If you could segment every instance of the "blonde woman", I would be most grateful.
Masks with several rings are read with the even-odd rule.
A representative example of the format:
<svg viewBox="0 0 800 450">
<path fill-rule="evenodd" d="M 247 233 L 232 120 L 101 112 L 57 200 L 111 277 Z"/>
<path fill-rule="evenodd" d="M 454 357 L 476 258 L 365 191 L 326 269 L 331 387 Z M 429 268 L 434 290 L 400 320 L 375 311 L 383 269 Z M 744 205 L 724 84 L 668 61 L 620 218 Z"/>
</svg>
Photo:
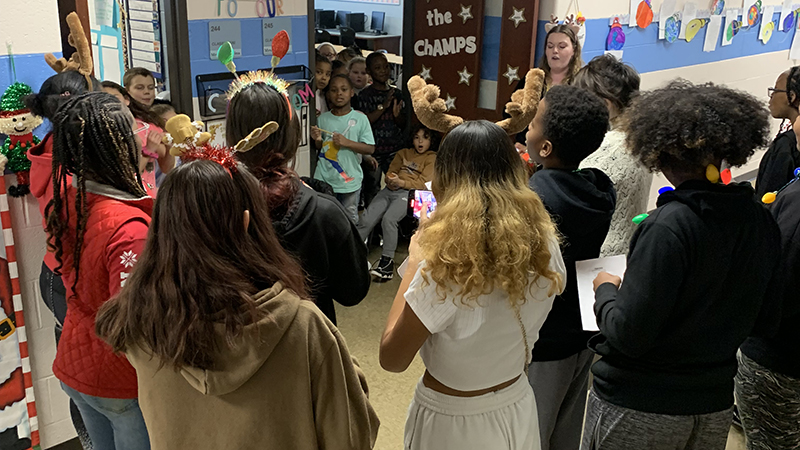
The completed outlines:
<svg viewBox="0 0 800 450">
<path fill-rule="evenodd" d="M 470 121 L 457 127 L 442 141 L 434 168 L 433 189 L 439 205 L 434 217 L 424 221 L 411 243 L 408 269 L 393 303 L 381 343 L 380 359 L 383 369 L 402 373 L 419 351 L 426 368 L 411 404 L 405 430 L 405 449 L 540 449 L 534 394 L 523 373 L 540 329 L 551 308 L 554 296 L 564 290 L 565 270 L 554 227 L 539 197 L 527 187 L 524 167 L 509 137 L 500 127 L 485 121 Z"/>
</svg>

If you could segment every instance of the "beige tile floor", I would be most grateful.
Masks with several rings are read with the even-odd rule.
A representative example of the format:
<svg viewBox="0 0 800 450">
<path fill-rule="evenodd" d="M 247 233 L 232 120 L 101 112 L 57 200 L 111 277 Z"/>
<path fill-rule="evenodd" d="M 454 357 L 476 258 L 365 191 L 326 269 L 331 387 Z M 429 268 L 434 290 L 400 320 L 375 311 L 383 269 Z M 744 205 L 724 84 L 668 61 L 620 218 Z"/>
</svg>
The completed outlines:
<svg viewBox="0 0 800 450">
<path fill-rule="evenodd" d="M 370 399 L 381 421 L 381 425 L 375 450 L 388 450 L 403 449 L 403 430 L 408 406 L 413 395 L 415 386 L 424 369 L 421 360 L 417 357 L 408 370 L 400 374 L 395 374 L 384 371 L 379 365 L 378 356 L 379 343 L 389 309 L 400 283 L 400 279 L 396 276 L 389 282 L 372 284 L 368 297 L 358 306 L 350 308 L 337 307 L 337 321 L 352 354 L 357 357 L 367 377 L 370 389 Z M 743 434 L 736 428 L 731 429 L 726 450 L 745 450 Z M 397 250 L 396 261 L 402 261 L 406 256 L 404 247 Z M 373 249 L 370 261 L 374 262 L 380 255 L 379 250 Z"/>
</svg>

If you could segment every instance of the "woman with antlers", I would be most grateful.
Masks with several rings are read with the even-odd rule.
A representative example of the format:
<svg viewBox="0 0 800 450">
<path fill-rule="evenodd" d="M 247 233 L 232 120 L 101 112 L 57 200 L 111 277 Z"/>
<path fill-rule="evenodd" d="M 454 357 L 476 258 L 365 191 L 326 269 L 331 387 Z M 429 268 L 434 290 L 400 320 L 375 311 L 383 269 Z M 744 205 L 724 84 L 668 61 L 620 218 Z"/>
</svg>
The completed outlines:
<svg viewBox="0 0 800 450">
<path fill-rule="evenodd" d="M 527 88 L 514 94 L 514 101 L 505 106 L 511 118 L 496 125 L 486 121 L 464 122 L 461 118 L 444 114 L 445 105 L 436 86 L 428 85 L 416 75 L 408 83 L 417 117 L 429 128 L 448 133 L 440 147 L 434 168 L 433 189 L 439 205 L 434 218 L 424 218 L 409 247 L 409 266 L 390 311 L 380 348 L 381 367 L 394 372 L 404 371 L 419 351 L 426 368 L 411 404 L 405 430 L 405 449 L 540 449 L 540 439 L 534 394 L 524 374 L 540 329 L 552 305 L 554 296 L 563 290 L 566 275 L 555 228 L 539 197 L 528 188 L 525 170 L 509 136 L 524 127 L 535 114 L 544 76 L 540 69 L 529 72 Z"/>
</svg>

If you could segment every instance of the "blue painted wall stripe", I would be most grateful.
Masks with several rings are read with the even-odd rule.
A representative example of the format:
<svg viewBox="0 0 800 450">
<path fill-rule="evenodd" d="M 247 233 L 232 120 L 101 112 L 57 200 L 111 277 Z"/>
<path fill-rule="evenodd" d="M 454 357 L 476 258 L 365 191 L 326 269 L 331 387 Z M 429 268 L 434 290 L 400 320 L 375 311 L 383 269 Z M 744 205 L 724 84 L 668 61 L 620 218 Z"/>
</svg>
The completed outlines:
<svg viewBox="0 0 800 450">
<path fill-rule="evenodd" d="M 498 77 L 498 70 L 502 22 L 502 18 L 499 17 L 485 16 L 484 21 L 483 39 L 481 53 L 481 59 L 480 78 L 486 80 L 497 81 Z"/>
<path fill-rule="evenodd" d="M 776 30 L 768 44 L 764 44 L 757 38 L 760 27 L 756 26 L 751 29 L 742 30 L 735 36 L 731 45 L 725 47 L 721 46 L 722 32 L 718 38 L 717 49 L 713 52 L 703 52 L 703 46 L 706 34 L 706 28 L 701 29 L 696 37 L 690 42 L 678 40 L 671 44 L 664 40 L 657 40 L 658 23 L 654 23 L 645 29 L 623 27 L 626 37 L 626 42 L 623 48 L 623 60 L 636 68 L 638 72 L 643 73 L 682 67 L 786 50 L 790 48 L 794 31 L 785 32 Z M 604 53 L 606 40 L 610 28 L 608 19 L 590 19 L 586 21 L 587 31 L 585 44 L 582 54 L 585 63 Z M 536 59 L 537 66 L 545 45 L 543 38 L 537 45 Z M 546 36 L 544 28 L 546 21 L 540 21 L 538 25 L 538 36 Z M 773 17 L 775 21 L 779 20 L 780 14 L 776 13 Z M 787 68 L 791 65 L 787 60 Z M 725 24 L 723 18 L 723 33 Z"/>
<path fill-rule="evenodd" d="M 191 79 L 193 96 L 197 97 L 196 75 L 218 73 L 226 70 L 218 61 L 209 59 L 209 45 L 208 20 L 193 20 L 188 23 L 190 47 L 191 69 Z M 242 56 L 235 59 L 237 70 L 252 70 L 270 68 L 271 56 L 263 56 L 262 18 L 250 18 L 248 19 L 227 19 L 231 20 L 239 20 L 241 24 L 242 40 Z M 280 66 L 303 65 L 308 66 L 309 62 L 308 50 L 308 16 L 289 16 L 292 20 L 292 32 L 290 37 L 293 51 L 281 60 Z"/>
</svg>

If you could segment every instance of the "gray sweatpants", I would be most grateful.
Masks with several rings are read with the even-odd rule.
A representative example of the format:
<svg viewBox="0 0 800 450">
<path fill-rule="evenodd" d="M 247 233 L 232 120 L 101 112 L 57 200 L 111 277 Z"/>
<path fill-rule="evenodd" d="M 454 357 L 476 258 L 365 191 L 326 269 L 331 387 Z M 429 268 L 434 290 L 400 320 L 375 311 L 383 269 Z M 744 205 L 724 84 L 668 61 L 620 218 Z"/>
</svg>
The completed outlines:
<svg viewBox="0 0 800 450">
<path fill-rule="evenodd" d="M 800 448 L 800 379 L 795 378 L 775 372 L 760 365 L 740 352 L 738 354 L 738 372 L 735 378 L 735 394 L 744 431 L 747 438 L 747 450 L 787 450 Z"/>
<path fill-rule="evenodd" d="M 601 399 L 591 390 L 589 397 L 581 450 L 724 450 L 732 420 L 732 408 L 710 414 L 681 416 L 656 414 L 637 411 L 612 404 Z"/>
<path fill-rule="evenodd" d="M 594 357 L 593 350 L 586 349 L 565 359 L 553 361 L 534 361 L 529 366 L 529 381 L 534 391 L 537 405 L 538 419 L 543 450 L 575 450 L 579 448 L 587 396 L 589 371 Z"/>
<path fill-rule="evenodd" d="M 382 256 L 393 258 L 398 243 L 398 224 L 407 214 L 409 191 L 401 189 L 393 191 L 385 187 L 377 194 L 359 220 L 357 228 L 362 241 L 366 240 L 379 221 L 381 221 L 383 236 L 383 243 Z"/>
</svg>

